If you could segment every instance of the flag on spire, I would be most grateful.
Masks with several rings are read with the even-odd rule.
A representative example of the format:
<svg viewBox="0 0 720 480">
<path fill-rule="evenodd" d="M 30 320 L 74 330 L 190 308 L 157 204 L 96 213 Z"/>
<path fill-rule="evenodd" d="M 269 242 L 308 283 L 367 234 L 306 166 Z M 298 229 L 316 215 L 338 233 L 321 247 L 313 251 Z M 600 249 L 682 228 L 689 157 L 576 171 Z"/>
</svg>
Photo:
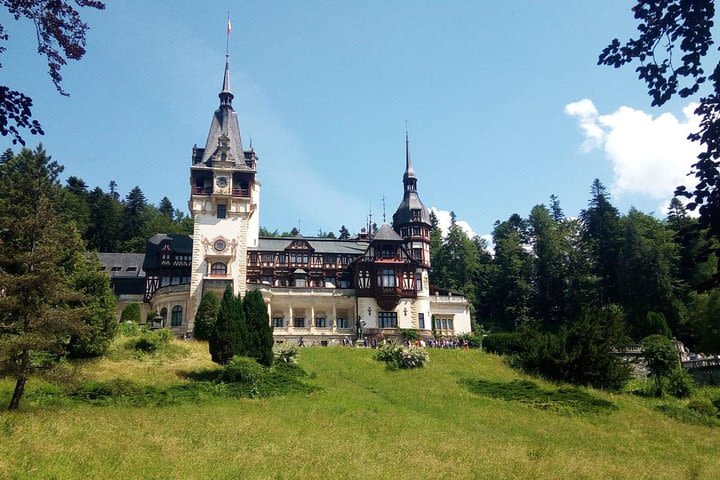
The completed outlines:
<svg viewBox="0 0 720 480">
<path fill-rule="evenodd" d="M 227 33 L 230 34 L 232 30 L 232 27 L 230 19 L 228 17 L 227 24 Z"/>
</svg>

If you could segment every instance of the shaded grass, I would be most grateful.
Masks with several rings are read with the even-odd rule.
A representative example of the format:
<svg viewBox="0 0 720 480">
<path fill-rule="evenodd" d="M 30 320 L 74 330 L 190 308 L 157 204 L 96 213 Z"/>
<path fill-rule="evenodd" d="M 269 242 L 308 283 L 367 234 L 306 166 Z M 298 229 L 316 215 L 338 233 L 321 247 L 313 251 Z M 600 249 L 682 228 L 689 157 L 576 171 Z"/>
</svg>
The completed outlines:
<svg viewBox="0 0 720 480">
<path fill-rule="evenodd" d="M 680 421 L 687 424 L 711 427 L 720 427 L 720 419 L 699 412 L 691 409 L 684 405 L 680 405 L 672 403 L 663 403 L 654 407 L 657 411 L 661 412 L 669 417 Z"/>
<path fill-rule="evenodd" d="M 501 382 L 478 379 L 464 379 L 460 381 L 470 391 L 476 394 L 509 401 L 515 401 L 530 405 L 536 408 L 556 411 L 562 413 L 608 413 L 618 408 L 612 402 L 595 396 L 580 388 L 567 387 L 551 389 L 542 388 L 538 384 L 528 380 L 515 380 L 508 382 Z"/>
</svg>

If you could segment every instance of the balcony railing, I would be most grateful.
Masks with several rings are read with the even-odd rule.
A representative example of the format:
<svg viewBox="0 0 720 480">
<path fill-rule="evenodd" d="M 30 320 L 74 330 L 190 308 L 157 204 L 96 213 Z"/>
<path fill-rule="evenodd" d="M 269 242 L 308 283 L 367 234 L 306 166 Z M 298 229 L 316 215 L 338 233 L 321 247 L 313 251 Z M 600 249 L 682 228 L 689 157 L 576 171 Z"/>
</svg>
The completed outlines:
<svg viewBox="0 0 720 480">
<path fill-rule="evenodd" d="M 246 188 L 234 188 L 232 191 L 232 195 L 236 197 L 250 197 L 250 190 Z"/>
<path fill-rule="evenodd" d="M 195 195 L 208 195 L 212 194 L 212 187 L 193 187 L 192 193 Z"/>
</svg>

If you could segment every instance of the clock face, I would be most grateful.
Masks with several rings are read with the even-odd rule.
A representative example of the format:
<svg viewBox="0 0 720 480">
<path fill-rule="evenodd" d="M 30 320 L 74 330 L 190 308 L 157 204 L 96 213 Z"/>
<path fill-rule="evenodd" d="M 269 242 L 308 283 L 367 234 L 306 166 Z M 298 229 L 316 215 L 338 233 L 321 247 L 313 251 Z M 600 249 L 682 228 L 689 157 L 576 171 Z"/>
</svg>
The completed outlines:
<svg viewBox="0 0 720 480">
<path fill-rule="evenodd" d="M 223 176 L 219 176 L 216 181 L 216 185 L 220 188 L 224 188 L 228 186 L 228 178 Z"/>
</svg>

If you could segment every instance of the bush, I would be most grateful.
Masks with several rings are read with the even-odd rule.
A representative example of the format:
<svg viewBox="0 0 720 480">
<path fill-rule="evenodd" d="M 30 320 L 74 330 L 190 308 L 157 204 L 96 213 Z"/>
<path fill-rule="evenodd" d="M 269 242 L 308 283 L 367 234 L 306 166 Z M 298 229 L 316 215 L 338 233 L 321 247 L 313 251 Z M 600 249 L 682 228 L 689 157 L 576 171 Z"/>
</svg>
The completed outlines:
<svg viewBox="0 0 720 480">
<path fill-rule="evenodd" d="M 486 335 L 482 341 L 482 346 L 487 352 L 503 355 L 508 355 L 520 353 L 526 350 L 524 335 L 518 332 L 504 332 Z"/>
<path fill-rule="evenodd" d="M 677 368 L 668 376 L 668 392 L 672 395 L 678 398 L 685 398 L 691 396 L 695 388 L 695 383 L 693 378 L 683 368 Z"/>
<path fill-rule="evenodd" d="M 473 331 L 474 332 L 458 335 L 458 339 L 461 343 L 461 346 L 464 341 L 467 341 L 469 348 L 481 348 L 483 341 L 482 333 Z"/>
<path fill-rule="evenodd" d="M 629 366 L 613 352 L 622 345 L 625 339 L 622 318 L 617 309 L 608 308 L 595 311 L 584 312 L 581 317 L 565 327 L 561 327 L 557 333 L 541 333 L 528 329 L 524 330 L 523 339 L 525 349 L 514 357 L 517 364 L 527 372 L 540 375 L 549 379 L 558 380 L 580 385 L 612 390 L 621 390 L 630 378 L 631 374 Z"/>
<path fill-rule="evenodd" d="M 225 365 L 222 371 L 218 377 L 218 381 L 222 383 L 244 383 L 253 384 L 257 382 L 262 378 L 264 371 L 263 367 L 253 358 L 234 356 L 229 363 Z"/>
<path fill-rule="evenodd" d="M 300 351 L 299 347 L 293 343 L 287 343 L 276 346 L 273 350 L 274 358 L 274 363 L 277 364 L 290 363 L 295 364 Z"/>
<path fill-rule="evenodd" d="M 414 342 L 415 340 L 419 340 L 421 337 L 420 331 L 416 329 L 404 329 L 402 328 L 398 331 L 401 338 L 410 342 Z"/>
<path fill-rule="evenodd" d="M 679 357 L 674 345 L 667 337 L 659 334 L 654 334 L 642 339 L 643 355 L 647 363 L 648 368 L 655 380 L 656 390 L 656 396 L 662 396 L 663 392 L 663 384 L 662 379 L 669 376 L 679 365 Z"/>
<path fill-rule="evenodd" d="M 381 347 L 376 355 L 376 359 L 385 363 L 392 368 L 398 368 L 407 369 L 424 367 L 429 360 L 429 356 L 424 349 L 412 347 L 405 347 L 395 344 L 388 344 Z"/>
<path fill-rule="evenodd" d="M 708 417 L 715 418 L 718 414 L 718 410 L 713 404 L 710 400 L 703 398 L 699 398 L 688 401 L 687 408 L 700 414 Z"/>
<path fill-rule="evenodd" d="M 169 329 L 163 328 L 164 329 L 152 330 L 142 330 L 139 336 L 129 341 L 126 345 L 131 349 L 147 353 L 152 353 L 160 349 L 169 344 L 174 337 L 174 334 Z"/>
<path fill-rule="evenodd" d="M 118 334 L 123 336 L 132 337 L 140 335 L 142 331 L 141 327 L 137 323 L 130 321 L 129 321 L 118 324 Z"/>
<path fill-rule="evenodd" d="M 141 305 L 138 303 L 130 303 L 123 309 L 121 314 L 120 321 L 122 322 L 126 322 L 130 321 L 139 324 L 141 320 Z"/>
</svg>

